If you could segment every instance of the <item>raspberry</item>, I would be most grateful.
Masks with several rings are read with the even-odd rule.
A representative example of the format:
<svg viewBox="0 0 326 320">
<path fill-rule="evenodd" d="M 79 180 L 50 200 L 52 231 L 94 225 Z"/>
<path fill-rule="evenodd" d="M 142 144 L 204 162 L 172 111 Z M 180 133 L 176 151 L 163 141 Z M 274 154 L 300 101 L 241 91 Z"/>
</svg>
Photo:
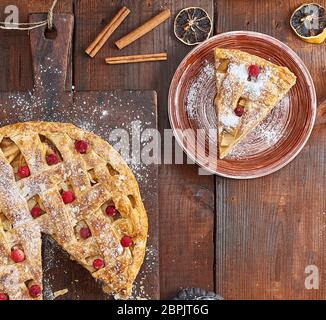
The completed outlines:
<svg viewBox="0 0 326 320">
<path fill-rule="evenodd" d="M 14 248 L 11 252 L 11 259 L 16 263 L 23 262 L 25 260 L 25 256 L 24 251 L 18 248 Z"/>
<path fill-rule="evenodd" d="M 88 227 L 84 227 L 80 229 L 80 234 L 81 238 L 86 239 L 90 237 L 91 236 L 91 232 L 89 228 Z"/>
<path fill-rule="evenodd" d="M 248 70 L 250 77 L 254 77 L 257 78 L 260 72 L 260 70 L 259 66 L 255 65 L 250 65 L 248 69 Z"/>
<path fill-rule="evenodd" d="M 25 178 L 29 176 L 30 176 L 30 171 L 28 166 L 21 166 L 23 167 L 19 167 L 18 172 L 18 176 L 19 174 L 20 178 Z"/>
<path fill-rule="evenodd" d="M 123 236 L 125 237 L 122 237 L 121 241 L 121 245 L 124 247 L 129 247 L 133 245 L 133 241 L 131 237 L 127 236 Z"/>
<path fill-rule="evenodd" d="M 0 293 L 0 301 L 3 300 L 9 300 L 9 299 L 8 295 L 4 293 Z"/>
<path fill-rule="evenodd" d="M 243 114 L 245 110 L 243 106 L 238 105 L 234 110 L 235 114 L 239 117 L 241 117 Z"/>
<path fill-rule="evenodd" d="M 93 267 L 98 270 L 102 268 L 103 268 L 104 264 L 104 261 L 101 259 L 95 259 L 93 262 Z"/>
<path fill-rule="evenodd" d="M 42 290 L 40 286 L 38 285 L 32 285 L 29 289 L 29 293 L 31 297 L 36 298 L 40 296 L 42 292 Z"/>
<path fill-rule="evenodd" d="M 41 216 L 42 212 L 41 208 L 37 207 L 35 207 L 31 209 L 31 214 L 33 218 L 37 218 L 37 217 Z"/>
<path fill-rule="evenodd" d="M 75 196 L 74 192 L 70 191 L 63 191 L 61 195 L 64 203 L 67 204 L 71 203 L 75 200 Z"/>
<path fill-rule="evenodd" d="M 116 215 L 117 211 L 115 207 L 113 206 L 109 206 L 106 208 L 106 212 L 107 216 L 112 216 Z"/>
<path fill-rule="evenodd" d="M 87 152 L 88 147 L 88 143 L 86 141 L 82 140 L 79 140 L 75 142 L 75 148 L 79 153 L 83 153 L 82 154 Z"/>
<path fill-rule="evenodd" d="M 48 165 L 53 165 L 57 163 L 58 163 L 58 158 L 56 154 L 51 154 L 47 156 L 46 159 Z"/>
</svg>

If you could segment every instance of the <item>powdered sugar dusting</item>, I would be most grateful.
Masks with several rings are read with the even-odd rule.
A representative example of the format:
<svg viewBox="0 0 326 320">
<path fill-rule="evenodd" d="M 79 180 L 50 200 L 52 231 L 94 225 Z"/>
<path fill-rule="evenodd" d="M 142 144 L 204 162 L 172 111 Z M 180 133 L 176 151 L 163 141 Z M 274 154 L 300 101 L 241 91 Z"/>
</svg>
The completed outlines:
<svg viewBox="0 0 326 320">
<path fill-rule="evenodd" d="M 186 95 L 186 104 L 188 116 L 192 119 L 198 117 L 198 107 L 201 106 L 197 104 L 201 101 L 197 99 L 202 96 L 202 90 L 205 90 L 205 87 L 210 81 L 214 76 L 215 72 L 215 68 L 213 63 L 208 63 L 208 61 L 204 61 L 204 66 L 200 70 L 198 74 L 191 83 L 188 91 Z"/>
<path fill-rule="evenodd" d="M 282 140 L 286 131 L 286 125 L 287 119 L 289 112 L 289 104 L 288 97 L 285 97 L 272 111 L 263 122 L 256 127 L 252 132 L 248 134 L 246 138 L 240 143 L 233 148 L 227 157 L 227 159 L 232 159 L 239 160 L 244 159 L 256 154 L 258 149 L 260 153 L 276 145 Z"/>
<path fill-rule="evenodd" d="M 148 247 L 147 245 L 145 259 L 143 267 L 139 273 L 133 287 L 133 291 L 132 295 L 129 299 L 138 300 L 146 300 L 154 298 L 150 296 L 147 292 L 148 289 L 155 289 L 156 283 L 152 282 L 148 285 L 152 287 L 151 288 L 147 288 L 147 291 L 145 286 L 148 281 L 147 280 L 149 275 L 150 275 L 154 272 L 156 264 L 158 263 L 158 253 L 156 249 L 151 245 L 149 245 Z M 156 280 L 159 281 L 159 279 Z"/>
<path fill-rule="evenodd" d="M 269 67 L 264 68 L 259 75 L 257 79 L 249 80 L 248 77 L 248 66 L 244 64 L 240 64 L 230 63 L 228 70 L 228 74 L 231 75 L 235 82 L 242 83 L 244 86 L 244 93 L 242 93 L 252 99 L 257 99 L 261 95 L 262 89 L 266 88 L 266 84 L 271 75 L 271 71 Z M 227 86 L 238 85 L 235 83 L 231 83 L 227 82 Z M 225 82 L 224 85 L 225 87 Z"/>
<path fill-rule="evenodd" d="M 240 120 L 240 118 L 233 113 L 229 113 L 227 114 L 223 114 L 219 117 L 219 121 L 226 127 L 235 127 L 239 124 Z"/>
</svg>

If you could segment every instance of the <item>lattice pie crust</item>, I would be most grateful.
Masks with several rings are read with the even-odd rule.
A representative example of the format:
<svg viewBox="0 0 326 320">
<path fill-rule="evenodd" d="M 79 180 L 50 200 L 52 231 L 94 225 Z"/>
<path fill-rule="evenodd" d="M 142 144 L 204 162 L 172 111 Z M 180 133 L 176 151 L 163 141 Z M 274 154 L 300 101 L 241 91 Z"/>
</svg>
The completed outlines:
<svg viewBox="0 0 326 320">
<path fill-rule="evenodd" d="M 233 147 L 242 141 L 253 129 L 257 127 L 288 92 L 296 81 L 296 77 L 288 68 L 279 66 L 259 57 L 238 50 L 215 48 L 215 55 L 217 95 L 215 101 L 215 105 L 218 117 L 219 143 L 219 157 L 222 159 L 230 153 Z M 252 65 L 254 71 L 260 74 L 255 77 L 251 77 L 249 71 Z M 236 111 L 237 106 L 241 113 L 241 117 Z"/>
<path fill-rule="evenodd" d="M 103 282 L 103 291 L 115 294 L 115 298 L 126 298 L 131 294 L 132 286 L 142 264 L 144 258 L 148 227 L 147 216 L 141 198 L 137 182 L 133 174 L 119 154 L 106 142 L 94 134 L 86 132 L 70 124 L 56 123 L 37 122 L 33 123 L 21 123 L 0 128 L 0 295 L 12 299 L 42 299 L 42 278 L 41 233 L 51 235 L 63 249 L 69 253 L 70 257 L 89 270 L 93 277 Z M 65 204 L 63 200 L 63 192 L 74 194 L 75 200 Z M 77 151 L 76 141 L 87 142 L 87 150 Z M 18 171 L 23 167 L 28 167 L 30 172 L 27 177 L 20 177 L 25 174 Z M 15 262 L 21 254 L 25 257 L 22 262 Z M 37 216 L 30 213 L 36 207 Z M 12 258 L 15 249 L 19 256 Z M 58 161 L 49 161 L 49 156 L 53 157 Z"/>
</svg>

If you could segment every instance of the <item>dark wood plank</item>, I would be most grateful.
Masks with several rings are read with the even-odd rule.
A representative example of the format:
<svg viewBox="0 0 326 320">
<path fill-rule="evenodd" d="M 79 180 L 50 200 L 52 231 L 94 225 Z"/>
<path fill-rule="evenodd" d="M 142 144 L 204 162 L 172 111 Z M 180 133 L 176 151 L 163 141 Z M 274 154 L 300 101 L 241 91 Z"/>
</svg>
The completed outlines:
<svg viewBox="0 0 326 320">
<path fill-rule="evenodd" d="M 33 86 L 32 60 L 28 32 L 26 31 L 14 31 L 0 30 L 1 41 L 0 42 L 0 60 L 4 63 L 1 63 L 0 82 L 0 91 L 12 91 L 17 90 L 24 91 L 32 88 Z M 29 22 L 29 13 L 46 13 L 53 2 L 53 0 L 32 1 L 20 0 L 4 0 L 0 2 L 0 20 L 3 22 L 6 16 L 4 12 L 5 8 L 9 5 L 16 5 L 19 10 L 19 16 L 20 22 Z M 54 12 L 61 13 L 72 13 L 73 7 L 73 0 L 59 0 Z"/>
<path fill-rule="evenodd" d="M 161 132 L 165 129 L 170 127 L 167 112 L 167 97 L 170 80 L 178 64 L 191 48 L 184 45 L 175 38 L 173 32 L 173 20 L 177 12 L 185 7 L 198 5 L 198 1 L 191 0 L 169 1 L 134 1 L 130 0 L 122 1 L 102 1 L 94 5 L 94 1 L 79 0 L 76 7 L 75 71 L 76 90 L 141 89 L 152 89 L 158 92 L 159 125 Z M 199 176 L 197 166 L 191 165 L 165 165 L 160 167 L 159 180 L 160 235 L 161 298 L 169 298 L 181 287 L 198 286 L 213 290 L 214 284 L 214 245 L 213 241 L 214 225 L 214 176 Z M 172 10 L 172 19 L 126 48 L 120 51 L 114 47 L 114 41 L 166 7 Z M 131 9 L 131 13 L 109 41 L 98 54 L 95 59 L 91 59 L 84 54 L 84 50 L 116 12 L 123 4 Z M 168 61 L 159 63 L 148 63 L 117 66 L 106 66 L 103 59 L 108 56 L 158 52 L 167 51 L 169 56 Z M 204 0 L 199 3 L 213 17 L 213 0 Z"/>
<path fill-rule="evenodd" d="M 96 133 L 108 140 L 112 130 L 119 127 L 128 130 L 134 120 L 141 119 L 142 130 L 148 128 L 157 128 L 157 99 L 155 91 L 136 91 L 82 92 L 74 93 L 66 91 L 66 84 L 71 89 L 69 55 L 71 51 L 71 46 L 73 23 L 73 15 L 56 14 L 54 22 L 57 30 L 57 36 L 55 40 L 44 39 L 44 28 L 35 29 L 31 33 L 30 42 L 33 60 L 34 80 L 34 89 L 29 91 L 11 92 L 0 92 L 0 114 L 1 126 L 19 121 L 61 121 L 74 123 L 78 126 Z M 69 260 L 68 256 L 48 237 L 44 237 L 43 250 L 45 298 L 54 298 L 53 292 L 65 288 L 70 291 L 62 299 L 106 299 L 110 297 L 103 294 L 98 283 L 80 266 Z M 158 195 L 157 177 L 158 171 L 156 165 L 137 165 L 133 168 L 136 176 L 139 180 L 143 199 L 148 212 L 150 224 L 150 234 L 148 248 L 145 262 L 138 277 L 134 297 L 149 298 L 159 298 L 158 226 Z M 46 17 L 40 13 L 31 16 L 31 22 L 42 20 Z"/>
<path fill-rule="evenodd" d="M 69 54 L 71 51 L 71 42 L 73 30 L 73 16 L 70 14 L 57 14 L 54 20 L 58 31 L 57 38 L 53 41 L 44 38 L 44 28 L 39 28 L 32 31 L 29 39 L 32 57 L 31 67 L 33 78 L 33 89 L 26 91 L 18 91 L 0 92 L 1 103 L 3 106 L 0 111 L 2 125 L 9 123 L 21 121 L 37 120 L 40 116 L 44 120 L 52 120 L 56 110 L 61 105 L 68 106 L 72 104 L 72 98 L 71 93 L 65 90 L 66 86 L 73 87 L 68 76 L 71 72 L 69 62 Z M 47 15 L 41 14 L 32 14 L 29 21 L 33 22 L 45 19 Z M 3 107 L 10 106 L 10 109 Z"/>
<path fill-rule="evenodd" d="M 239 181 L 217 177 L 216 188 L 217 204 L 216 257 L 216 288 L 226 299 L 326 299 L 324 272 L 326 266 L 325 262 L 326 242 L 324 228 L 326 220 L 326 204 L 324 198 L 326 183 L 325 177 L 326 129 L 324 122 L 320 121 L 314 130 L 310 141 L 298 157 L 284 169 L 267 177 L 255 180 Z M 305 43 L 295 36 L 289 26 L 289 18 L 292 12 L 303 1 L 239 1 L 217 0 L 215 7 L 217 33 L 233 30 L 251 30 L 267 33 L 285 42 L 301 56 L 313 76 L 319 101 L 324 100 L 326 96 L 325 89 L 326 84 L 325 73 L 326 52 L 323 47 Z M 305 268 L 309 265 L 315 265 L 319 268 L 320 276 L 319 290 L 305 290 Z M 325 6 L 326 1 L 318 1 Z"/>
</svg>

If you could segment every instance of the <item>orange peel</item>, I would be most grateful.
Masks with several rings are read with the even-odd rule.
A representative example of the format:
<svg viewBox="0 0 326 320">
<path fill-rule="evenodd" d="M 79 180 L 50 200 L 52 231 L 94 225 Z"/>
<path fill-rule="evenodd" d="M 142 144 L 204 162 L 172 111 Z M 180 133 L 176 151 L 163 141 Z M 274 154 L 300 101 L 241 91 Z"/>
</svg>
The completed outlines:
<svg viewBox="0 0 326 320">
<path fill-rule="evenodd" d="M 316 3 L 308 3 L 302 5 L 295 10 L 294 11 L 290 19 L 290 24 L 296 35 L 301 39 L 306 42 L 310 43 L 319 44 L 324 42 L 326 38 L 326 14 L 325 8 L 320 5 Z"/>
</svg>

